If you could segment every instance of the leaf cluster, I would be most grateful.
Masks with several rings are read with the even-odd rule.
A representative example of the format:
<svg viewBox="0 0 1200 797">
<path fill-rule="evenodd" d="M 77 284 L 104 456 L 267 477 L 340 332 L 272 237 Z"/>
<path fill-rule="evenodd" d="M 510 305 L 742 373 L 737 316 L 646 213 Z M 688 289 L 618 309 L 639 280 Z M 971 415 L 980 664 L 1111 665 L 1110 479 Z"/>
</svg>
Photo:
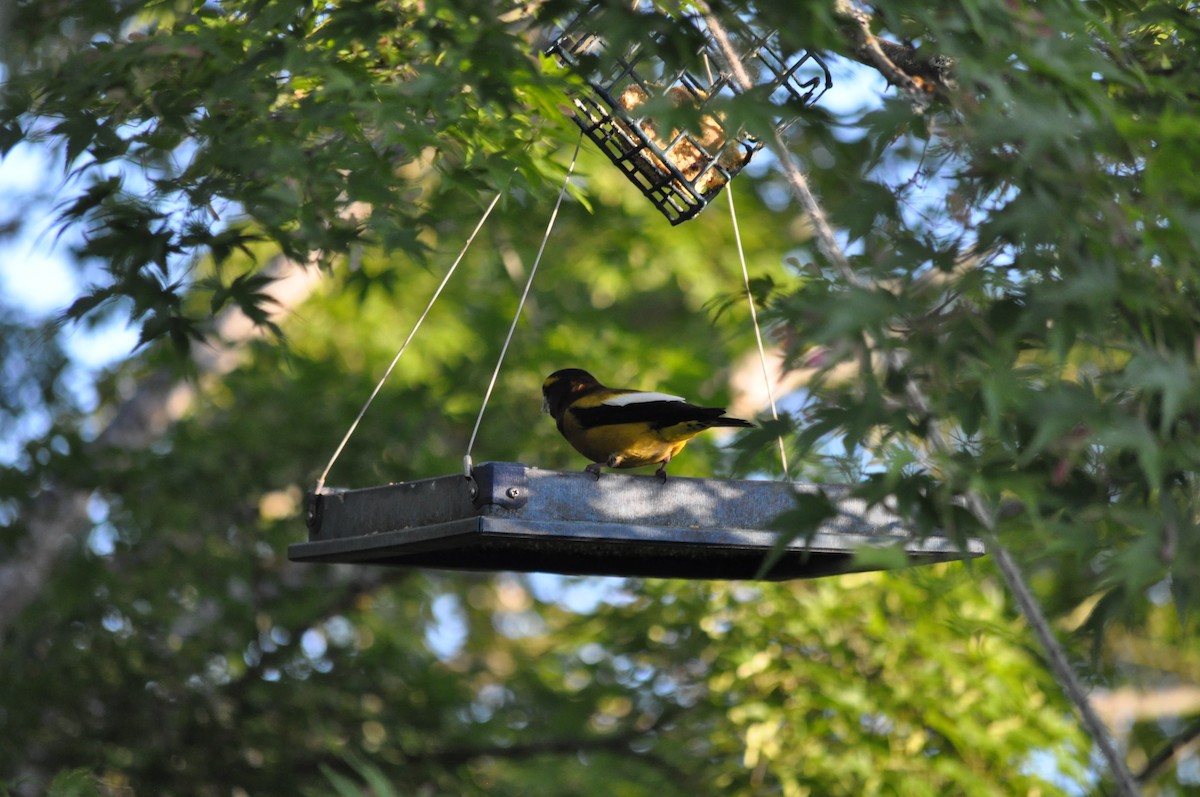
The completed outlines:
<svg viewBox="0 0 1200 797">
<path fill-rule="evenodd" d="M 545 152 L 561 123 L 544 79 L 517 22 L 506 22 L 487 4 L 253 2 L 187 5 L 158 2 L 141 4 L 137 14 L 115 8 L 100 24 L 84 10 L 107 3 L 66 3 L 63 13 L 99 26 L 91 41 L 66 53 L 54 48 L 56 29 L 42 31 L 46 60 L 16 64 L 0 98 L 0 153 L 22 142 L 43 142 L 60 148 L 71 198 L 58 210 L 60 228 L 84 231 L 76 256 L 99 265 L 99 280 L 65 314 L 80 319 L 104 304 L 119 299 L 142 326 L 143 342 L 169 335 L 180 349 L 203 337 L 210 312 L 190 312 L 182 299 L 188 293 L 208 294 L 213 312 L 234 295 L 255 299 L 231 285 L 221 271 L 231 253 L 264 238 L 294 261 L 328 263 L 365 243 L 419 257 L 425 249 L 423 238 L 450 205 L 473 205 L 480 193 L 507 186 L 542 192 Z M 208 277 L 196 279 L 201 257 Z"/>
</svg>

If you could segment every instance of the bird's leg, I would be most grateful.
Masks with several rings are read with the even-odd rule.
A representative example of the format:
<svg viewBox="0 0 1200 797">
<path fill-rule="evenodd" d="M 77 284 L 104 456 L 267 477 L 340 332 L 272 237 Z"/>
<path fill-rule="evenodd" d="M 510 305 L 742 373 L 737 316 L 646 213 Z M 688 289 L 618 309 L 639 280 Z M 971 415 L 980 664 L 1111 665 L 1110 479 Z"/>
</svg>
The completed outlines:
<svg viewBox="0 0 1200 797">
<path fill-rule="evenodd" d="M 661 462 L 658 469 L 656 470 L 655 475 L 657 476 L 665 483 L 667 479 L 666 467 L 670 460 L 669 456 Z"/>
<path fill-rule="evenodd" d="M 621 456 L 615 453 L 609 455 L 604 466 L 611 468 L 618 468 L 623 460 Z M 586 467 L 585 471 L 592 474 L 598 480 L 603 466 L 599 462 L 594 462 Z"/>
</svg>

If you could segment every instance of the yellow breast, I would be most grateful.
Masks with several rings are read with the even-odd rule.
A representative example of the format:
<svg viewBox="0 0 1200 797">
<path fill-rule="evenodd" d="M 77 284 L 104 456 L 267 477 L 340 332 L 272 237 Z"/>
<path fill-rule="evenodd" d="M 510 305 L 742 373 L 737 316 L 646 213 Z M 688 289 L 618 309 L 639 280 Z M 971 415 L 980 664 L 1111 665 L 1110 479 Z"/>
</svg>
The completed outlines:
<svg viewBox="0 0 1200 797">
<path fill-rule="evenodd" d="M 653 429 L 646 423 L 611 424 L 585 429 L 578 424 L 568 412 L 564 418 L 564 431 L 567 438 L 578 451 L 593 462 L 606 463 L 615 458 L 620 461 L 615 467 L 632 468 L 658 463 L 674 457 L 685 445 L 687 441 L 706 427 L 699 424 L 679 424 L 663 429 Z"/>
</svg>

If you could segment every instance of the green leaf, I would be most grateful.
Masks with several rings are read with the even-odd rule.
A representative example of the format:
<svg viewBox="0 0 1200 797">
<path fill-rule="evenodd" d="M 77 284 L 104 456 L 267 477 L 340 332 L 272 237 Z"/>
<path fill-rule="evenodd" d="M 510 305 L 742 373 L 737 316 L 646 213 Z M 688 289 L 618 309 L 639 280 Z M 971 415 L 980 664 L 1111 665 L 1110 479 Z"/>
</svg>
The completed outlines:
<svg viewBox="0 0 1200 797">
<path fill-rule="evenodd" d="M 1129 361 L 1124 370 L 1123 383 L 1131 389 L 1146 391 L 1157 394 L 1161 401 L 1158 416 L 1158 434 L 1165 436 L 1178 418 L 1184 407 L 1194 403 L 1195 390 L 1194 367 L 1181 353 L 1173 353 L 1166 357 L 1150 352 L 1140 352 Z"/>
<path fill-rule="evenodd" d="M 101 304 L 114 297 L 114 291 L 110 289 L 94 289 L 91 292 L 75 300 L 62 314 L 63 319 L 80 320 Z"/>
<path fill-rule="evenodd" d="M 772 522 L 771 528 L 779 532 L 778 537 L 758 571 L 758 577 L 764 577 L 779 560 L 788 545 L 794 540 L 803 537 L 806 543 L 811 540 L 823 522 L 839 515 L 837 505 L 821 490 L 814 493 L 797 492 L 795 496 L 796 507 L 783 513 Z"/>
<path fill-rule="evenodd" d="M 856 548 L 851 561 L 851 568 L 866 571 L 901 569 L 907 567 L 911 564 L 902 542 L 891 545 L 883 546 L 867 545 Z"/>
</svg>

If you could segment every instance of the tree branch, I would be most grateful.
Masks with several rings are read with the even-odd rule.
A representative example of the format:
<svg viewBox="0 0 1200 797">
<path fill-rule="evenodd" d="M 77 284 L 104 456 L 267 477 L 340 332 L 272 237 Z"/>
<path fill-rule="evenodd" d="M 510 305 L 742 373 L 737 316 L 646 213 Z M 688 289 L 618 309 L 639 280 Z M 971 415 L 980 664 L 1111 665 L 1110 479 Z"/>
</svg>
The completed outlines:
<svg viewBox="0 0 1200 797">
<path fill-rule="evenodd" d="M 1105 759 L 1123 797 L 1138 797 L 1139 790 L 1126 764 L 1114 746 L 1107 730 L 1094 711 L 1078 678 L 1071 668 L 1064 650 L 1055 637 L 1044 614 L 1029 588 L 1018 565 L 996 537 L 996 515 L 981 495 L 972 490 L 965 494 L 968 508 L 984 528 L 989 548 L 1010 591 L 1046 653 L 1050 667 L 1068 697 L 1078 710 L 1083 726 Z M 807 179 L 793 161 L 781 136 L 777 131 L 773 148 L 804 210 L 812 219 L 818 244 L 848 284 L 862 287 L 867 284 L 853 269 L 833 234 L 823 210 L 808 186 Z M 752 88 L 752 82 L 720 21 L 702 4 L 707 23 L 734 77 L 744 90 Z M 912 408 L 922 415 L 930 415 L 930 400 L 913 380 L 908 379 L 905 386 L 906 397 Z M 935 424 L 928 440 L 932 448 L 943 454 L 953 454 L 953 445 L 943 430 Z M 865 24 L 858 17 L 860 29 Z"/>
<path fill-rule="evenodd" d="M 692 793 L 701 793 L 703 790 L 692 774 L 653 751 L 639 752 L 631 748 L 631 743 L 643 738 L 651 737 L 664 725 L 677 719 L 687 709 L 680 709 L 673 711 L 666 711 L 646 728 L 628 728 L 622 732 L 606 736 L 568 739 L 543 739 L 515 745 L 490 745 L 456 748 L 413 755 L 408 760 L 424 760 L 454 766 L 485 757 L 493 757 L 515 760 L 531 758 L 543 755 L 562 755 L 592 752 L 601 752 L 627 756 L 661 771 L 668 777 Z"/>
<path fill-rule="evenodd" d="M 1140 790 L 1103 723 L 1097 714 L 1080 682 L 1070 665 L 1063 647 L 1058 642 L 1040 606 L 1030 590 L 1019 567 L 1006 548 L 1000 544 L 994 533 L 994 522 L 989 530 L 988 546 L 1007 586 L 1030 625 L 1047 656 L 1051 671 L 1055 674 L 1063 690 L 1079 712 L 1084 727 L 1108 764 L 1120 794 L 1126 797 L 1138 797 Z"/>
<path fill-rule="evenodd" d="M 1040 605 L 1030 589 L 1019 566 L 999 540 L 996 531 L 997 518 L 994 510 L 976 490 L 968 490 L 964 495 L 968 509 L 984 528 L 985 540 L 1010 593 L 1028 622 L 1046 655 L 1049 666 L 1069 700 L 1075 705 L 1084 728 L 1104 758 L 1116 782 L 1118 793 L 1126 797 L 1139 797 L 1140 791 L 1104 724 L 1099 718 L 1080 681 L 1070 664 L 1063 646 L 1058 642 Z M 930 415 L 930 401 L 910 378 L 906 384 L 906 393 L 913 408 L 923 415 Z M 953 454 L 953 447 L 942 427 L 933 425 L 929 438 L 932 446 L 942 454 Z"/>
<path fill-rule="evenodd" d="M 3 642 L 3 632 L 40 591 L 59 556 L 70 542 L 90 527 L 87 514 L 90 491 L 77 489 L 67 490 L 48 489 L 34 498 L 26 519 L 29 532 L 14 556 L 0 567 L 0 646 Z"/>
<path fill-rule="evenodd" d="M 456 766 L 481 758 L 492 757 L 517 760 L 546 755 L 559 755 L 583 752 L 629 752 L 628 743 L 642 734 L 630 731 L 619 735 L 599 737 L 541 739 L 520 744 L 506 745 L 497 744 L 443 749 L 415 755 L 411 757 L 450 766 Z"/>
<path fill-rule="evenodd" d="M 924 111 L 936 96 L 944 98 L 956 87 L 952 74 L 953 60 L 946 56 L 919 57 L 915 47 L 879 38 L 871 30 L 872 17 L 849 0 L 836 0 L 834 14 L 841 21 L 843 30 L 854 45 L 849 54 L 857 61 L 878 70 L 890 83 L 903 89 L 919 111 Z"/>
<path fill-rule="evenodd" d="M 1176 764 L 1179 759 L 1196 749 L 1200 742 L 1200 720 L 1190 725 L 1181 733 L 1169 741 L 1159 752 L 1149 759 L 1141 771 L 1137 774 L 1136 779 L 1139 785 L 1147 786 Z"/>
<path fill-rule="evenodd" d="M 633 750 L 629 744 L 651 733 L 658 724 L 644 730 L 631 730 L 610 736 L 536 740 L 525 743 L 508 745 L 498 744 L 459 747 L 417 753 L 405 754 L 402 761 L 404 767 L 435 765 L 450 767 L 460 766 L 482 758 L 493 758 L 511 761 L 525 760 L 545 756 L 575 755 L 581 753 L 604 753 L 623 756 L 658 770 L 681 787 L 680 792 L 697 794 L 704 793 L 705 789 L 695 776 L 652 751 L 643 753 Z M 353 759 L 329 755 L 306 760 L 300 767 L 305 773 L 317 777 L 324 766 L 331 769 L 354 767 Z"/>
<path fill-rule="evenodd" d="M 778 159 L 801 206 L 813 225 L 818 247 L 848 284 L 861 284 L 836 239 L 823 208 L 811 190 L 804 174 L 794 162 L 780 132 L 775 131 L 771 149 Z M 705 21 L 719 48 L 728 68 L 743 92 L 753 89 L 753 83 L 729 37 L 723 25 L 702 2 L 701 7 L 705 14 Z"/>
</svg>

